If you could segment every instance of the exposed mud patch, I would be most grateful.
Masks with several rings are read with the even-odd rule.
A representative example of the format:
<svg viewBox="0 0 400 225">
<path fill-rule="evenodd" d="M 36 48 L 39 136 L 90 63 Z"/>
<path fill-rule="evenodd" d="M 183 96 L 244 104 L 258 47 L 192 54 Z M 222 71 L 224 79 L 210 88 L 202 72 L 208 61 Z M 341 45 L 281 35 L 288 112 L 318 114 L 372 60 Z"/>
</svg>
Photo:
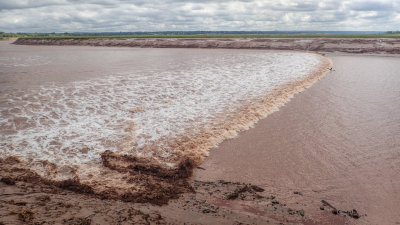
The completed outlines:
<svg viewBox="0 0 400 225">
<path fill-rule="evenodd" d="M 159 205 L 166 204 L 168 200 L 178 198 L 180 194 L 191 191 L 192 189 L 188 182 L 188 178 L 192 175 L 193 168 L 196 166 L 192 161 L 185 157 L 181 160 L 175 168 L 170 168 L 151 159 L 125 155 L 119 155 L 110 151 L 106 151 L 101 156 L 103 165 L 105 167 L 123 174 L 126 174 L 125 179 L 130 183 L 142 184 L 142 189 L 134 193 L 130 192 L 126 192 L 120 195 L 112 190 L 102 192 L 100 195 L 103 198 L 118 198 L 124 201 L 133 202 L 138 202 L 143 203 L 148 202 Z"/>
<path fill-rule="evenodd" d="M 184 157 L 174 169 L 150 159 L 124 155 L 119 155 L 110 151 L 106 151 L 101 156 L 104 167 L 121 175 L 123 181 L 141 187 L 133 190 L 127 189 L 117 190 L 112 187 L 101 186 L 100 189 L 96 183 L 83 183 L 77 178 L 58 181 L 45 178 L 40 176 L 35 172 L 24 166 L 26 165 L 13 156 L 0 161 L 0 169 L 2 176 L 1 181 L 8 185 L 14 185 L 18 181 L 28 182 L 36 185 L 41 184 L 45 184 L 55 192 L 59 192 L 62 189 L 72 191 L 76 193 L 97 197 L 101 199 L 118 199 L 127 202 L 146 203 L 150 203 L 158 205 L 166 204 L 171 199 L 177 199 L 182 193 L 194 191 L 187 179 L 192 175 L 193 168 L 196 166 L 192 161 Z"/>
<path fill-rule="evenodd" d="M 88 185 L 83 184 L 77 179 L 67 179 L 69 180 L 57 181 L 46 181 L 46 183 L 51 184 L 52 184 L 57 187 L 68 190 L 78 193 L 87 194 L 94 194 L 93 188 Z"/>
<path fill-rule="evenodd" d="M 218 180 L 220 181 L 192 181 L 188 184 L 193 187 L 193 191 L 182 194 L 179 198 L 170 200 L 169 204 L 160 206 L 147 203 L 137 203 L 111 199 L 99 199 L 96 195 L 86 194 L 81 194 L 55 187 L 51 184 L 39 183 L 34 184 L 22 181 L 16 181 L 15 185 L 7 185 L 0 182 L 0 224 L 125 224 L 283 224 L 325 224 L 311 218 L 301 209 L 295 209 L 289 208 L 279 201 L 266 190 L 260 187 L 249 184 Z M 346 221 L 345 217 L 326 212 L 327 216 L 334 218 L 335 224 L 342 224 Z M 232 199 L 228 196 L 237 196 Z"/>
<path fill-rule="evenodd" d="M 176 167 L 169 167 L 148 159 L 122 155 L 107 151 L 102 154 L 103 163 L 106 168 L 124 175 L 126 179 L 144 186 L 140 189 L 120 193 L 112 189 L 105 189 L 101 192 L 87 184 L 82 183 L 76 179 L 60 181 L 53 181 L 44 178 L 24 167 L 23 163 L 14 157 L 0 159 L 0 170 L 2 178 L 13 181 L 13 186 L 0 181 L 0 224 L 18 224 L 22 223 L 33 224 L 134 224 L 238 224 L 321 224 L 308 217 L 302 209 L 291 209 L 279 201 L 266 189 L 250 184 L 225 181 L 190 181 L 190 177 L 195 164 L 186 158 L 181 161 Z M 346 220 L 343 216 L 338 216 L 326 211 L 327 217 L 341 224 Z"/>
<path fill-rule="evenodd" d="M 15 184 L 15 180 L 12 178 L 8 176 L 6 177 L 4 177 L 0 179 L 0 181 L 8 185 L 13 185 Z"/>
<path fill-rule="evenodd" d="M 174 180 L 191 177 L 192 171 L 195 165 L 191 160 L 185 157 L 179 162 L 177 168 L 168 168 L 155 161 L 150 158 L 140 158 L 135 156 L 123 155 L 119 155 L 110 151 L 107 151 L 101 154 L 102 161 L 104 166 L 113 170 L 123 173 L 127 172 L 132 175 L 136 175 L 138 173 L 145 174 L 150 176 L 157 177 L 165 179 L 170 179 Z"/>
</svg>

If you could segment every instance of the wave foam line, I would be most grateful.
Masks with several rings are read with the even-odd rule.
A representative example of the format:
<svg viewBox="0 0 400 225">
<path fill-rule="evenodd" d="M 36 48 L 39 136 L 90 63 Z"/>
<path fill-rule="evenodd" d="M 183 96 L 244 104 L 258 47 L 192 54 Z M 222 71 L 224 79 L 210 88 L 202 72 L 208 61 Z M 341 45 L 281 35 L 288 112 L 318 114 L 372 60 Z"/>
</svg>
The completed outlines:
<svg viewBox="0 0 400 225">
<path fill-rule="evenodd" d="M 253 104 L 245 106 L 240 110 L 233 117 L 227 118 L 223 124 L 193 136 L 187 135 L 181 137 L 177 139 L 176 148 L 178 154 L 184 155 L 191 159 L 198 165 L 203 161 L 205 157 L 209 155 L 209 150 L 217 146 L 222 142 L 227 139 L 235 138 L 239 132 L 247 130 L 254 126 L 259 120 L 265 118 L 270 114 L 277 111 L 294 97 L 294 95 L 310 87 L 329 72 L 333 65 L 331 60 L 321 55 L 319 55 L 321 62 L 315 70 L 308 76 L 304 79 L 287 83 L 275 89 L 263 99 L 255 100 Z"/>
<path fill-rule="evenodd" d="M 328 72 L 332 64 L 330 60 L 319 55 L 321 61 L 316 69 L 305 78 L 282 85 L 263 98 L 254 100 L 252 104 L 248 104 L 240 108 L 235 114 L 224 119 L 220 125 L 214 126 L 219 123 L 216 121 L 206 124 L 207 129 L 200 133 L 183 135 L 175 141 L 169 144 L 174 147 L 170 157 L 163 162 L 159 156 L 165 154 L 164 150 L 160 147 L 148 150 L 156 152 L 155 157 L 144 158 L 106 151 L 101 154 L 102 164 L 96 162 L 71 168 L 69 172 L 53 164 L 44 164 L 46 172 L 38 174 L 31 169 L 33 168 L 20 160 L 0 160 L 0 172 L 15 180 L 25 180 L 35 178 L 38 183 L 44 180 L 55 187 L 67 189 L 80 193 L 87 194 L 108 199 L 119 199 L 123 201 L 140 202 L 150 202 L 156 204 L 166 204 L 169 199 L 178 197 L 182 193 L 192 191 L 188 181 L 193 168 L 202 162 L 209 153 L 210 149 L 217 146 L 224 140 L 236 137 L 240 131 L 248 130 L 261 119 L 278 110 L 296 94 L 311 86 Z M 121 148 L 129 148 L 130 143 L 135 141 L 134 136 L 138 125 L 132 121 L 129 125 L 129 136 L 133 138 L 126 138 L 126 144 Z M 172 168 L 164 163 L 168 161 L 176 163 Z M 70 174 L 67 176 L 59 177 L 63 174 Z"/>
</svg>

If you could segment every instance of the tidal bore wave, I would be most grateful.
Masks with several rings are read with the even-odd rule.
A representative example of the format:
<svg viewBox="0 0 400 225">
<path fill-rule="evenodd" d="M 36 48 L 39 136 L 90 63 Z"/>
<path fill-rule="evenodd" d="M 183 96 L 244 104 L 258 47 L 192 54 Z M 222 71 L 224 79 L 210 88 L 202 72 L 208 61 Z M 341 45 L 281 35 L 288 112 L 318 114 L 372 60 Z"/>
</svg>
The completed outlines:
<svg viewBox="0 0 400 225">
<path fill-rule="evenodd" d="M 56 186 L 99 196 L 105 198 L 118 198 L 136 202 L 151 202 L 161 204 L 183 192 L 191 190 L 187 180 L 194 166 L 199 165 L 210 150 L 226 139 L 235 137 L 240 132 L 248 129 L 260 119 L 277 110 L 297 93 L 310 86 L 327 73 L 332 65 L 328 59 L 314 53 L 284 52 L 245 52 L 225 51 L 224 54 L 199 58 L 191 58 L 159 67 L 149 68 L 64 84 L 47 84 L 27 90 L 9 89 L 2 89 L 0 125 L 2 129 L 1 145 L 2 167 L 3 173 L 15 179 L 26 179 L 30 177 Z M 2 59 L 5 65 L 9 65 L 7 59 Z"/>
</svg>

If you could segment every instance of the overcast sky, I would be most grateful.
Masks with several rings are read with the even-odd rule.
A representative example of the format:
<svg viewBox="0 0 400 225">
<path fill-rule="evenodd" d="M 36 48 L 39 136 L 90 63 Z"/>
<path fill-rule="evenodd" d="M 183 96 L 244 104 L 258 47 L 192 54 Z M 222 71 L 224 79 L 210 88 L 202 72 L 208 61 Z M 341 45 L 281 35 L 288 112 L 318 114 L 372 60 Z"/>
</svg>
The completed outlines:
<svg viewBox="0 0 400 225">
<path fill-rule="evenodd" d="M 400 0 L 196 0 L 59 0 L 0 0 L 0 31 L 11 32 L 60 32 L 93 31 L 99 32 L 112 31 L 116 32 L 123 31 L 158 31 L 197 30 L 244 30 L 248 31 L 261 30 L 328 30 L 377 31 L 400 30 Z"/>
</svg>

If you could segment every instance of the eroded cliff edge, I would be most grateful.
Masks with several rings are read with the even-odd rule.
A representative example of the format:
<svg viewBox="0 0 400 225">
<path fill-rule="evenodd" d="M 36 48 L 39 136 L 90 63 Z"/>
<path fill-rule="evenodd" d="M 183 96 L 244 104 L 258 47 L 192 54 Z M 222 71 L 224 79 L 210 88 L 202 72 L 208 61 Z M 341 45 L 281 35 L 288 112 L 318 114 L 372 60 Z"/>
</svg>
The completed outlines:
<svg viewBox="0 0 400 225">
<path fill-rule="evenodd" d="M 396 39 L 380 38 L 94 38 L 90 39 L 70 38 L 19 38 L 13 43 L 21 45 L 72 45 L 95 46 L 111 46 L 130 47 L 153 48 L 215 48 L 238 49 L 258 49 L 281 50 L 295 50 L 306 51 L 329 52 L 360 53 L 400 54 L 400 40 Z"/>
</svg>

